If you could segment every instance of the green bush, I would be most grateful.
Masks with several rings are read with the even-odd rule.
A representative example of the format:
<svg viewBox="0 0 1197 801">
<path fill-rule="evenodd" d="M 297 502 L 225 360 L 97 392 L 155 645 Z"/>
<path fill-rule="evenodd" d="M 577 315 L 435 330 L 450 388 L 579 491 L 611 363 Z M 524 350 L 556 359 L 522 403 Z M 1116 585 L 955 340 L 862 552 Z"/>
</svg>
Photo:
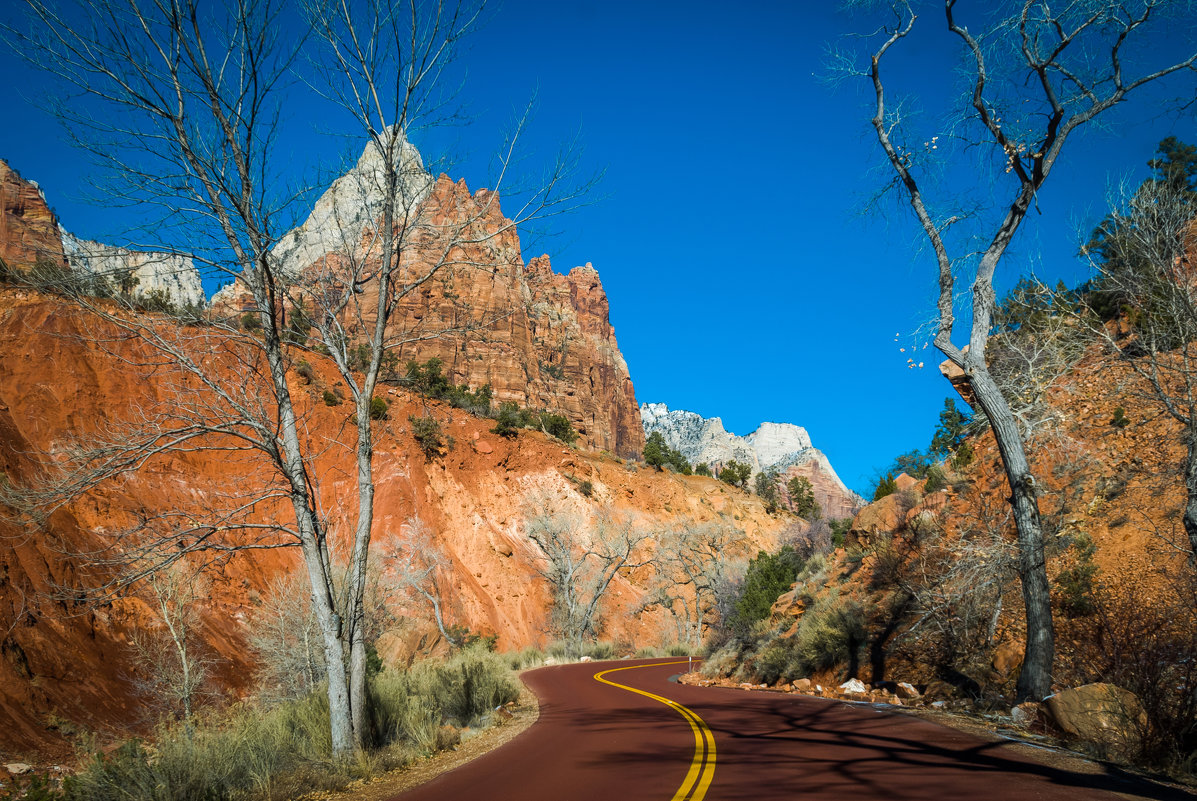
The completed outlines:
<svg viewBox="0 0 1197 801">
<path fill-rule="evenodd" d="M 327 406 L 336 406 L 341 403 L 341 399 L 336 394 L 336 393 L 330 390 L 324 390 L 322 395 L 323 401 Z"/>
<path fill-rule="evenodd" d="M 522 421 L 518 404 L 509 401 L 501 404 L 497 413 L 495 425 L 490 432 L 507 438 L 515 437 L 522 425 Z"/>
<path fill-rule="evenodd" d="M 594 491 L 594 487 L 592 482 L 588 480 L 583 480 L 577 484 L 579 493 L 585 497 L 589 498 L 593 496 Z"/>
<path fill-rule="evenodd" d="M 540 418 L 541 428 L 546 433 L 567 444 L 571 444 L 577 439 L 578 435 L 567 418 L 562 415 L 546 412 L 542 412 Z"/>
<path fill-rule="evenodd" d="M 1081 617 L 1093 612 L 1097 576 L 1099 569 L 1094 560 L 1096 553 L 1096 545 L 1088 534 L 1081 532 L 1072 536 L 1068 546 L 1072 554 L 1071 564 L 1057 574 L 1056 582 L 1059 592 L 1059 602 L 1066 614 L 1072 617 Z"/>
<path fill-rule="evenodd" d="M 305 380 L 305 383 L 310 384 L 315 380 L 315 371 L 311 364 L 306 360 L 302 360 L 295 366 L 295 373 Z"/>
<path fill-rule="evenodd" d="M 710 466 L 706 462 L 700 463 L 694 467 L 694 473 L 697 475 L 710 477 L 712 473 Z"/>
<path fill-rule="evenodd" d="M 413 436 L 425 454 L 427 460 L 439 454 L 444 443 L 442 429 L 439 422 L 435 418 L 426 415 L 421 417 L 410 416 L 409 419 Z"/>
<path fill-rule="evenodd" d="M 1119 406 L 1115 408 L 1110 424 L 1119 428 L 1124 428 L 1130 425 L 1131 420 L 1125 416 L 1125 411 L 1123 407 Z"/>
<path fill-rule="evenodd" d="M 245 312 L 240 319 L 242 329 L 248 332 L 260 331 L 262 327 L 260 316 L 256 313 L 252 312 Z"/>
<path fill-rule="evenodd" d="M 762 551 L 750 561 L 726 624 L 731 633 L 744 638 L 755 623 L 767 619 L 771 607 L 780 595 L 789 590 L 803 566 L 803 561 L 797 551 L 789 544 L 773 554 Z"/>
<path fill-rule="evenodd" d="M 371 398 L 369 406 L 369 415 L 370 419 L 378 421 L 387 419 L 389 406 L 388 402 L 384 399 L 375 396 Z"/>
<path fill-rule="evenodd" d="M 929 493 L 941 490 L 948 486 L 948 482 L 945 474 L 942 468 L 937 465 L 934 465 L 928 469 L 924 486 L 924 491 Z"/>
</svg>

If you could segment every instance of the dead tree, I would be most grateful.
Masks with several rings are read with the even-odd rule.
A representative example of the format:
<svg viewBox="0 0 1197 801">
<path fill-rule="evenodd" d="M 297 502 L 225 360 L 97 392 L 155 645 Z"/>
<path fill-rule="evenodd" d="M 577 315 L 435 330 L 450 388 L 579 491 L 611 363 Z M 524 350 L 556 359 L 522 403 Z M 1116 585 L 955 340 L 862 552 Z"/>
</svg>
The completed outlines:
<svg viewBox="0 0 1197 801">
<path fill-rule="evenodd" d="M 987 354 L 995 307 L 994 274 L 1069 140 L 1077 132 L 1146 85 L 1194 67 L 1197 54 L 1132 73 L 1128 49 L 1146 35 L 1171 4 L 1161 0 L 1056 4 L 1027 0 L 984 28 L 963 23 L 955 0 L 946 0 L 943 9 L 944 31 L 962 47 L 968 83 L 952 123 L 926 138 L 913 133 L 900 104 L 890 103 L 891 77 L 886 68 L 902 49 L 920 19 L 912 2 L 891 3 L 863 73 L 874 91 L 872 127 L 894 177 L 893 187 L 902 193 L 933 252 L 939 287 L 934 344 L 962 373 L 992 428 L 1010 486 L 1013 515 L 1019 538 L 1019 568 L 1027 625 L 1026 653 L 1016 692 L 1019 698 L 1042 698 L 1050 692 L 1054 649 L 1054 635 L 1036 483 L 1028 462 L 1023 432 L 989 366 Z M 976 171 L 999 188 L 1008 180 L 1007 201 L 980 220 L 970 205 L 951 208 L 932 196 L 929 164 L 944 157 L 962 159 L 971 153 L 983 159 Z M 967 347 L 957 343 L 958 283 L 971 280 L 971 291 L 966 299 Z"/>
<path fill-rule="evenodd" d="M 145 231 L 149 249 L 194 257 L 211 273 L 236 280 L 246 293 L 247 314 L 228 318 L 187 309 L 179 323 L 129 312 L 120 293 L 103 300 L 65 291 L 80 308 L 101 319 L 113 355 L 169 377 L 171 401 L 126 414 L 125 422 L 56 463 L 46 484 L 24 500 L 41 501 L 41 513 L 172 454 L 210 449 L 261 463 L 252 486 L 205 519 L 167 511 L 177 526 L 134 526 L 121 539 L 160 567 L 187 553 L 298 545 L 308 577 L 326 665 L 333 751 L 340 756 L 364 744 L 366 715 L 364 598 L 373 516 L 373 437 L 369 411 L 383 358 L 400 341 L 390 320 L 397 303 L 451 263 L 466 236 L 473 242 L 497 232 L 467 222 L 447 229 L 422 217 L 421 202 L 431 182 L 407 140 L 421 122 L 439 121 L 436 82 L 478 15 L 473 3 L 308 3 L 308 27 L 292 24 L 301 14 L 284 0 L 232 0 L 215 7 L 194 0 L 146 6 L 110 0 L 75 0 L 69 8 L 28 0 L 29 25 L 4 33 L 32 64 L 57 76 L 74 96 L 56 107 L 78 144 L 98 160 L 112 201 L 163 211 Z M 352 245 L 325 242 L 314 264 L 290 257 L 284 238 L 301 198 L 284 188 L 285 157 L 275 152 L 286 110 L 315 101 L 299 91 L 320 80 L 293 81 L 310 51 L 333 100 L 352 113 L 374 169 L 357 175 L 349 194 L 366 202 L 364 219 L 338 227 L 358 237 Z M 337 583 L 331 548 L 339 517 L 322 507 L 317 460 L 340 445 L 311 438 L 288 379 L 306 346 L 302 318 L 307 316 L 350 388 L 355 405 L 356 504 L 347 514 L 353 543 L 344 587 Z M 568 206 L 566 157 L 504 228 Z M 349 365 L 348 352 L 365 345 L 364 370 Z M 504 177 L 515 151 L 512 137 L 499 158 Z"/>
</svg>

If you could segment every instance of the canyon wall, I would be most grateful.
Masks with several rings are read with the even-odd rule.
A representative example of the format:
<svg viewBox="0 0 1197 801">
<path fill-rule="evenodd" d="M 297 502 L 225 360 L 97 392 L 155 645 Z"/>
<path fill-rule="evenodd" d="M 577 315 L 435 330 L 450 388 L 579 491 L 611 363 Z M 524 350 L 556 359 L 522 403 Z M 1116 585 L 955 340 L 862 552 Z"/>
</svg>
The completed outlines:
<svg viewBox="0 0 1197 801">
<path fill-rule="evenodd" d="M 776 546 L 784 519 L 767 515 L 758 499 L 708 478 L 658 473 L 609 456 L 568 447 L 535 431 L 506 440 L 489 432 L 494 423 L 390 386 L 379 391 L 390 403 L 388 418 L 375 424 L 376 519 L 371 558 L 385 587 L 397 580 L 407 554 L 433 548 L 445 559 L 441 579 L 448 622 L 497 636 L 501 650 L 548 644 L 548 590 L 533 568 L 540 552 L 527 535 L 525 521 L 535 505 L 547 503 L 587 525 L 606 513 L 652 528 L 720 521 L 741 530 L 733 558 Z M 126 476 L 20 528 L 21 503 L 0 509 L 0 753 L 67 753 L 74 732 L 126 733 L 148 722 L 144 669 L 133 657 L 133 639 L 159 627 L 143 590 L 91 602 L 82 590 L 110 577 L 103 561 L 121 554 L 120 533 L 149 519 L 164 525 L 191 527 L 251 492 L 270 487 L 271 469 L 252 454 L 202 450 L 160 455 Z M 132 425 L 181 408 L 217 410 L 219 401 L 189 391 L 165 365 L 150 366 L 150 354 L 64 301 L 21 288 L 0 288 L 0 480 L 17 489 L 38 486 L 48 477 L 46 457 L 100 437 L 121 442 Z M 272 581 L 299 568 L 294 548 L 227 553 L 202 571 L 209 588 L 202 604 L 202 648 L 223 694 L 244 695 L 252 688 L 254 660 L 247 646 L 249 630 L 268 602 Z M 326 406 L 323 392 L 337 389 L 338 375 L 329 360 L 311 353 L 312 375 L 290 377 L 304 438 L 318 455 L 311 472 L 340 555 L 353 529 L 343 498 L 354 496 L 353 434 L 347 405 Z M 616 579 L 606 604 L 603 637 L 633 646 L 674 641 L 675 621 L 661 610 L 639 612 L 653 573 L 640 568 Z M 399 663 L 437 640 L 428 609 L 399 600 L 399 620 L 378 644 L 385 659 Z M 163 332 L 219 355 L 208 367 L 224 385 L 245 391 L 251 359 L 211 339 L 212 329 L 188 329 L 162 317 Z M 448 436 L 442 454 L 428 459 L 411 432 L 409 417 L 429 411 Z M 250 519 L 285 524 L 289 513 L 283 505 L 267 500 L 256 503 Z"/>
</svg>

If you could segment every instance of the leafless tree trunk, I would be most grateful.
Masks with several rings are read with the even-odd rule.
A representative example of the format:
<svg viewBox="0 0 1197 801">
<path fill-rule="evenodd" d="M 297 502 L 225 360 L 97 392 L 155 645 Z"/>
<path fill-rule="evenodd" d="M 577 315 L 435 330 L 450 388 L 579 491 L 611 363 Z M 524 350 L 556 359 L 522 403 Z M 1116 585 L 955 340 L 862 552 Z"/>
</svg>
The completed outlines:
<svg viewBox="0 0 1197 801">
<path fill-rule="evenodd" d="M 168 569 L 149 571 L 143 583 L 149 591 L 149 602 L 161 626 L 160 630 L 141 633 L 133 639 L 137 660 L 146 672 L 145 686 L 156 699 L 171 705 L 182 720 L 189 720 L 193 715 L 200 691 L 207 677 L 208 664 L 196 651 L 196 629 L 199 624 L 199 601 L 207 592 L 207 583 L 192 570 L 185 561 L 179 560 Z"/>
<path fill-rule="evenodd" d="M 608 513 L 600 517 L 593 529 L 588 531 L 578 518 L 556 508 L 544 498 L 535 499 L 526 523 L 527 535 L 542 551 L 545 560 L 535 570 L 548 583 L 553 595 L 552 624 L 557 633 L 563 637 L 574 656 L 581 653 L 584 642 L 598 634 L 602 601 L 615 577 L 622 571 L 633 570 L 651 563 L 650 557 L 637 555 L 650 533 L 636 528 L 630 520 L 615 521 Z"/>
<path fill-rule="evenodd" d="M 1012 182 L 1009 202 L 984 233 L 975 262 L 968 242 L 955 257 L 947 235 L 970 216 L 963 212 L 944 213 L 933 207 L 924 192 L 923 155 L 951 143 L 932 140 L 921 148 L 906 139 L 903 115 L 887 104 L 885 65 L 914 28 L 918 16 L 909 2 L 893 3 L 891 20 L 879 33 L 881 44 L 870 53 L 867 74 L 875 93 L 873 127 L 895 178 L 935 254 L 939 287 L 936 347 L 961 370 L 992 427 L 1006 471 L 1019 541 L 1019 567 L 1027 624 L 1026 656 L 1016 691 L 1019 698 L 1041 698 L 1049 694 L 1055 645 L 1036 485 L 1026 457 L 1023 433 L 987 363 L 987 342 L 993 327 L 995 272 L 1071 135 L 1145 85 L 1194 66 L 1197 54 L 1131 78 L 1123 65 L 1127 44 L 1138 39 L 1165 3 L 1152 1 L 1050 5 L 1040 0 L 1025 0 L 1011 17 L 999 20 L 986 34 L 976 34 L 957 18 L 957 0 L 945 0 L 946 30 L 960 42 L 969 64 L 970 76 L 961 138 L 967 145 L 984 144 L 988 165 L 1003 170 Z M 956 322 L 956 281 L 970 266 L 972 278 L 968 348 L 959 347 L 952 341 Z"/>
</svg>

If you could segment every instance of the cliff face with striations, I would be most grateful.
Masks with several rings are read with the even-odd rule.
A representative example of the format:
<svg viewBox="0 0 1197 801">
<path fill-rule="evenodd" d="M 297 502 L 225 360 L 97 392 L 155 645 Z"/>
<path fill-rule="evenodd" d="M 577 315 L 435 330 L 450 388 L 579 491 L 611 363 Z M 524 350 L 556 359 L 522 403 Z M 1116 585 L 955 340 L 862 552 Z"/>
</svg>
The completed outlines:
<svg viewBox="0 0 1197 801">
<path fill-rule="evenodd" d="M 589 264 L 562 275 L 553 271 L 546 255 L 524 262 L 516 226 L 501 212 L 498 195 L 483 188 L 471 194 L 464 181 L 455 182 L 443 175 L 434 181 L 424 172 L 415 149 L 405 144 L 401 151 L 401 194 L 410 220 L 401 258 L 408 280 L 425 275 L 435 265 L 433 276 L 404 298 L 393 316 L 391 330 L 400 364 L 440 357 L 447 376 L 456 384 L 491 385 L 496 399 L 562 413 L 572 421 L 583 446 L 628 457 L 640 455 L 644 440 L 632 383 L 610 322 L 608 301 L 597 272 Z M 336 267 L 342 253 L 352 252 L 355 258 L 377 258 L 375 236 L 379 163 L 369 147 L 351 171 L 337 180 L 317 202 L 311 215 L 302 225 L 282 237 L 275 251 L 285 271 L 302 279 Z M 214 296 L 213 307 L 237 312 L 250 307 L 246 289 L 237 281 Z M 377 287 L 369 281 L 361 287 L 361 308 L 374 309 Z"/>
<path fill-rule="evenodd" d="M 0 258 L 11 267 L 27 269 L 40 260 L 47 260 L 60 265 L 64 263 L 63 249 L 55 217 L 37 185 L 24 179 L 0 159 Z"/>
</svg>

